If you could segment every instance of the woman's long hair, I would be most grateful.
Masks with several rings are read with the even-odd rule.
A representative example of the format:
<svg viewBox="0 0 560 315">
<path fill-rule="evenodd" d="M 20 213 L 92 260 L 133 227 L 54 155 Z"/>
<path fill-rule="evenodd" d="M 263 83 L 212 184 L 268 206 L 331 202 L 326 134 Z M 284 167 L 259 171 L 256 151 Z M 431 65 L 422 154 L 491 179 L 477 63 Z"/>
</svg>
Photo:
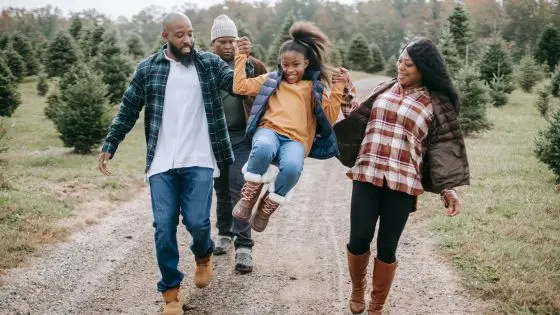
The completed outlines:
<svg viewBox="0 0 560 315">
<path fill-rule="evenodd" d="M 415 64 L 420 73 L 421 73 L 423 85 L 431 92 L 439 92 L 447 97 L 458 114 L 460 105 L 457 92 L 441 55 L 436 47 L 429 39 L 423 38 L 415 38 L 404 48 Z"/>
<path fill-rule="evenodd" d="M 331 44 L 328 38 L 320 29 L 310 22 L 296 22 L 291 27 L 289 31 L 292 39 L 285 42 L 281 45 L 279 53 L 280 55 L 287 51 L 293 51 L 301 53 L 309 60 L 309 64 L 306 70 L 312 70 L 319 71 L 322 81 L 329 85 L 329 73 L 324 62 Z"/>
</svg>

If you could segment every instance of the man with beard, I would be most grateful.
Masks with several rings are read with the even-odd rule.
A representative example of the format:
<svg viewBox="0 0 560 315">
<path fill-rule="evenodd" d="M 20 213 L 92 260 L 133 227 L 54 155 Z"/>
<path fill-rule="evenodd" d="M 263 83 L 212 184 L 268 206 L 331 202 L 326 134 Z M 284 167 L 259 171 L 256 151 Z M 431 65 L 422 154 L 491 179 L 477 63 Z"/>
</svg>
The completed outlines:
<svg viewBox="0 0 560 315">
<path fill-rule="evenodd" d="M 167 42 L 159 52 L 143 61 L 138 65 L 131 82 L 124 94 L 119 111 L 110 128 L 99 158 L 99 170 L 109 176 L 108 162 L 114 155 L 120 142 L 132 128 L 139 116 L 141 109 L 145 105 L 145 129 L 147 145 L 146 176 L 150 186 L 157 261 L 162 276 L 156 287 L 162 292 L 165 303 L 163 314 L 183 314 L 179 291 L 183 275 L 178 269 L 179 255 L 176 234 L 180 213 L 183 222 L 192 237 L 191 250 L 195 256 L 196 266 L 194 274 L 194 282 L 197 288 L 206 288 L 212 277 L 212 256 L 214 244 L 210 237 L 210 214 L 213 177 L 219 176 L 219 168 L 232 163 L 234 159 L 219 90 L 231 92 L 233 81 L 233 72 L 224 61 L 212 53 L 198 52 L 194 49 L 193 29 L 190 21 L 184 14 L 172 13 L 164 18 L 162 36 Z M 239 49 L 250 52 L 250 45 L 245 44 Z M 252 76 L 252 64 L 246 64 L 251 68 L 247 74 Z"/>
<path fill-rule="evenodd" d="M 234 244 L 236 251 L 236 260 L 235 269 L 242 273 L 248 273 L 252 271 L 252 248 L 254 243 L 251 237 L 251 229 L 250 224 L 237 220 L 232 217 L 233 206 L 239 201 L 241 189 L 244 183 L 242 168 L 247 161 L 251 150 L 251 144 L 245 136 L 246 123 L 254 98 L 240 97 L 235 97 L 224 91 L 221 91 L 221 96 L 224 107 L 228 130 L 235 158 L 234 164 L 226 165 L 220 169 L 220 177 L 215 179 L 214 186 L 217 198 L 217 205 L 216 210 L 218 235 L 216 239 L 215 255 L 224 255 Z M 212 50 L 233 69 L 237 37 L 238 33 L 235 23 L 226 15 L 222 14 L 215 19 L 211 31 L 211 38 Z M 249 61 L 254 67 L 254 77 L 267 72 L 265 65 L 258 59 L 249 56 Z M 234 236 L 236 242 L 232 245 Z"/>
</svg>

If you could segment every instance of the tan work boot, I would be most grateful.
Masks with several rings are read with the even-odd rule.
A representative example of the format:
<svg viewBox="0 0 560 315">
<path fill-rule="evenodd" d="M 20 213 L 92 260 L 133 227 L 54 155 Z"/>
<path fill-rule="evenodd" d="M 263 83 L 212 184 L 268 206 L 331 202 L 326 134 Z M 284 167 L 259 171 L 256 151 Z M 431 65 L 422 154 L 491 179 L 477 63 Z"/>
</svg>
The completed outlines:
<svg viewBox="0 0 560 315">
<path fill-rule="evenodd" d="M 365 309 L 365 302 L 364 293 L 366 288 L 366 284 L 367 267 L 369 262 L 370 256 L 370 251 L 360 255 L 354 255 L 347 250 L 348 266 L 349 271 L 352 283 L 352 290 L 349 302 L 350 309 L 353 314 L 361 314 Z"/>
<path fill-rule="evenodd" d="M 204 258 L 198 259 L 195 258 L 196 264 L 196 268 L 194 274 L 194 280 L 196 288 L 204 288 L 208 286 L 212 278 L 213 271 L 212 260 L 212 254 Z"/>
<path fill-rule="evenodd" d="M 169 289 L 162 293 L 165 303 L 162 314 L 165 315 L 180 315 L 184 314 L 182 302 L 180 296 L 180 292 L 179 287 L 175 288 Z"/>
<path fill-rule="evenodd" d="M 251 226 L 255 231 L 260 232 L 264 231 L 268 223 L 270 216 L 285 202 L 285 197 L 283 197 L 274 193 L 270 193 L 267 191 L 259 203 L 257 210 L 254 214 L 251 219 Z"/>
<path fill-rule="evenodd" d="M 377 258 L 375 258 L 373 276 L 373 288 L 371 294 L 371 300 L 369 304 L 368 311 L 368 315 L 382 315 L 382 310 L 389 292 L 394 278 L 397 265 L 397 262 L 389 264 L 383 262 Z"/>
<path fill-rule="evenodd" d="M 232 216 L 239 221 L 248 222 L 251 216 L 253 208 L 257 201 L 259 197 L 264 184 L 258 181 L 251 181 L 247 179 L 251 175 L 256 175 L 247 173 L 246 175 L 246 181 L 242 188 L 240 193 L 241 197 L 233 209 Z"/>
</svg>

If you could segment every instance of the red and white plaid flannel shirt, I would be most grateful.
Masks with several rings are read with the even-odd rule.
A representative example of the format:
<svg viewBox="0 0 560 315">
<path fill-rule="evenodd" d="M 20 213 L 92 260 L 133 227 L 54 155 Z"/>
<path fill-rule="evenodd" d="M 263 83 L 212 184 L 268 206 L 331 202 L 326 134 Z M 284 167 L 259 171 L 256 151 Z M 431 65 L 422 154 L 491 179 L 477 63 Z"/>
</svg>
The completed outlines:
<svg viewBox="0 0 560 315">
<path fill-rule="evenodd" d="M 388 188 L 415 196 L 422 194 L 421 171 L 424 147 L 423 143 L 427 136 L 430 123 L 433 118 L 433 110 L 430 95 L 424 87 L 405 92 L 399 83 L 395 83 L 392 87 L 378 96 L 372 106 L 371 114 L 355 165 L 347 172 L 347 176 L 353 180 L 371 183 L 376 186 L 383 187 L 385 178 Z M 343 114 L 347 116 L 360 105 L 355 97 L 351 97 L 351 103 L 343 102 L 342 107 Z M 349 89 L 350 93 L 355 93 L 355 89 L 350 84 Z"/>
</svg>

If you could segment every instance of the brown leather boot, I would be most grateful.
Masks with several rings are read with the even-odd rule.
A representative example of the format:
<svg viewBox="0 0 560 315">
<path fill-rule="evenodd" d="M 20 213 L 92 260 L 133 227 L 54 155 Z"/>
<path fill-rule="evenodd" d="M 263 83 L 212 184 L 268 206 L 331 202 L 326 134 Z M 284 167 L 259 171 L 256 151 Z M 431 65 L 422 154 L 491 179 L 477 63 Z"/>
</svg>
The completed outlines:
<svg viewBox="0 0 560 315">
<path fill-rule="evenodd" d="M 259 197 L 264 184 L 260 182 L 255 182 L 246 180 L 246 181 L 242 188 L 240 193 L 241 197 L 233 209 L 232 216 L 239 221 L 248 222 L 251 216 L 253 208 L 257 201 Z"/>
<path fill-rule="evenodd" d="M 391 287 L 394 278 L 397 265 L 397 262 L 389 264 L 383 262 L 377 258 L 375 258 L 373 276 L 373 288 L 371 294 L 371 300 L 369 304 L 368 311 L 368 315 L 381 315 L 383 307 Z"/>
<path fill-rule="evenodd" d="M 196 268 L 194 274 L 194 280 L 196 288 L 203 288 L 207 287 L 210 282 L 212 278 L 213 271 L 212 260 L 212 254 L 204 258 L 198 259 L 195 258 L 196 264 Z"/>
<path fill-rule="evenodd" d="M 162 315 L 180 315 L 184 314 L 182 302 L 180 302 L 180 292 L 179 287 L 175 288 L 169 289 L 162 293 L 165 303 L 163 310 Z"/>
<path fill-rule="evenodd" d="M 361 314 L 365 309 L 365 303 L 364 292 L 366 288 L 366 283 L 367 267 L 369 263 L 370 251 L 360 255 L 353 255 L 347 249 L 348 267 L 352 283 L 352 290 L 349 302 L 350 309 L 353 314 Z"/>
<path fill-rule="evenodd" d="M 280 196 L 274 193 L 271 193 L 267 191 L 259 203 L 257 210 L 253 215 L 251 219 L 251 226 L 255 231 L 260 232 L 264 231 L 268 223 L 270 216 L 284 203 L 285 197 Z"/>
</svg>

